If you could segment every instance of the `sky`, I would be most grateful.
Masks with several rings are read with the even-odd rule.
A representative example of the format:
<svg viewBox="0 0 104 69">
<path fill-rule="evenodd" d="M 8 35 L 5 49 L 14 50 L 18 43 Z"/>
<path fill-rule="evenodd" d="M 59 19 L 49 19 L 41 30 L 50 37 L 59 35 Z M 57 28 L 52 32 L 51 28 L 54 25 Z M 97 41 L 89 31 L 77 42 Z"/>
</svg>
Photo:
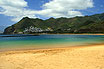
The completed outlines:
<svg viewBox="0 0 104 69">
<path fill-rule="evenodd" d="M 47 19 L 51 17 L 57 18 L 62 17 L 73 18 L 71 17 L 80 16 L 90 15 L 104 13 L 104 0 L 0 0 L 0 27 L 2 26 L 6 27 L 4 26 L 9 26 L 16 23 L 22 19 L 24 17 L 34 18 Z"/>
</svg>

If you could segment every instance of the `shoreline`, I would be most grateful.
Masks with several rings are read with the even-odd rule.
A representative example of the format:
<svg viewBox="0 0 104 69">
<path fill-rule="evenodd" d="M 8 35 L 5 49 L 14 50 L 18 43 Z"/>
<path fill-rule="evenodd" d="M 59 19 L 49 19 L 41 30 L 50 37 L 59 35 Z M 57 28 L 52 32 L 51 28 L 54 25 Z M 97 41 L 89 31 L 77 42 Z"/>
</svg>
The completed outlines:
<svg viewBox="0 0 104 69">
<path fill-rule="evenodd" d="M 40 35 L 104 35 L 104 33 L 37 33 Z M 34 35 L 34 34 L 33 33 L 33 35 Z"/>
<path fill-rule="evenodd" d="M 3 35 L 33 35 L 31 36 L 35 35 L 33 36 L 42 35 L 104 35 L 104 33 L 55 33 L 57 34 L 53 33 L 37 33 L 39 34 L 35 33 L 37 34 L 0 34 Z"/>
<path fill-rule="evenodd" d="M 48 51 L 61 50 L 68 49 L 72 49 L 77 48 L 75 49 L 80 48 L 93 47 L 100 46 L 104 46 L 104 43 L 97 43 L 95 44 L 90 44 L 86 45 L 74 46 L 64 47 L 60 47 L 48 48 L 44 48 L 34 49 L 36 48 L 30 49 L 26 49 L 12 50 L 8 50 L 0 51 L 0 55 L 3 54 L 7 53 L 5 54 L 10 53 L 12 54 L 13 53 L 14 54 L 19 53 L 32 52 L 38 52 L 36 53 L 44 51 Z"/>
</svg>

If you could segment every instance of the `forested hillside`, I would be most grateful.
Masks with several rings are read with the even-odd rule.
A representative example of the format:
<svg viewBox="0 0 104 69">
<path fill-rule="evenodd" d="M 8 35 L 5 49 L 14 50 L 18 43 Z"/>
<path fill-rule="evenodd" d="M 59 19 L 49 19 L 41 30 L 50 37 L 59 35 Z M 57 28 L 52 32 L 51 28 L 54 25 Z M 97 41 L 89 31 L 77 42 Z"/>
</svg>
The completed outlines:
<svg viewBox="0 0 104 69">
<path fill-rule="evenodd" d="M 4 32 L 4 34 L 17 34 L 28 33 L 26 34 L 33 33 L 104 33 L 104 13 L 100 14 L 96 14 L 91 16 L 78 17 L 70 18 L 62 18 L 64 17 L 58 18 L 52 18 L 45 20 L 40 19 L 36 18 L 36 19 L 25 17 L 17 23 L 13 25 L 6 28 Z"/>
</svg>

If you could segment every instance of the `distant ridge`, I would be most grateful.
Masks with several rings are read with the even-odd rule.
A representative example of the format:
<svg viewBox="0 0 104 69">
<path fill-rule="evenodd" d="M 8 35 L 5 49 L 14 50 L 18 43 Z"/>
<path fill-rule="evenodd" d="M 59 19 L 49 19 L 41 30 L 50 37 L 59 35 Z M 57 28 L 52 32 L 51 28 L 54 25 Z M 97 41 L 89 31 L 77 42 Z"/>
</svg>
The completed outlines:
<svg viewBox="0 0 104 69">
<path fill-rule="evenodd" d="M 3 32 L 4 30 L 7 26 L 0 26 L 0 32 Z"/>
<path fill-rule="evenodd" d="M 56 18 L 52 18 L 45 20 L 44 20 L 37 18 L 36 19 L 25 17 L 17 23 L 13 25 L 6 28 L 4 32 L 4 34 L 14 34 L 25 33 L 29 34 L 30 33 L 104 33 L 104 13 L 100 14 L 97 14 L 89 16 L 79 17 L 78 16 L 73 18 L 63 18 L 65 17 L 58 18 L 54 19 Z"/>
<path fill-rule="evenodd" d="M 0 35 L 1 34 L 4 32 L 0 31 Z"/>
</svg>

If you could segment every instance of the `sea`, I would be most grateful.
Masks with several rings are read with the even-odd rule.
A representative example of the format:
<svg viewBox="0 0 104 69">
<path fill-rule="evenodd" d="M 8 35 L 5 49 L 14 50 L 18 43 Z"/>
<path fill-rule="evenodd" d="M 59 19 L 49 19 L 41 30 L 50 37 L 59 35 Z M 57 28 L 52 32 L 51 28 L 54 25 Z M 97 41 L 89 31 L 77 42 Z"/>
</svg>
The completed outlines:
<svg viewBox="0 0 104 69">
<path fill-rule="evenodd" d="M 42 35 L 36 35 L 32 36 L 24 35 L 26 36 L 22 35 L 15 35 L 15 38 L 14 35 L 0 35 L 0 51 L 4 51 L 15 50 L 25 50 L 36 49 L 40 49 L 55 48 L 67 47 L 74 46 L 83 46 L 90 45 L 99 44 L 103 44 L 104 42 L 104 35 L 76 35 L 60 34 L 47 34 Z"/>
</svg>

